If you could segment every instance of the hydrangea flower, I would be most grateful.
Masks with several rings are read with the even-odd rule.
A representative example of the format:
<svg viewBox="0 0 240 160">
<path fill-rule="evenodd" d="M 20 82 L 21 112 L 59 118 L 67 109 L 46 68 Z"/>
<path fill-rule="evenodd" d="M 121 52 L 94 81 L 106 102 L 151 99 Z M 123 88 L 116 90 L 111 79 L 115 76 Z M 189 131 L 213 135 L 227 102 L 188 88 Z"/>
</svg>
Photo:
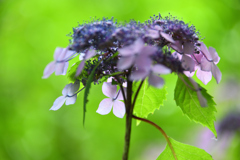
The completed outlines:
<svg viewBox="0 0 240 160">
<path fill-rule="evenodd" d="M 153 46 L 145 46 L 143 40 L 139 38 L 135 41 L 134 41 L 132 45 L 126 46 L 118 50 L 120 55 L 122 56 L 119 60 L 117 64 L 117 68 L 120 70 L 128 69 L 130 67 L 134 64 L 137 66 L 146 66 L 151 65 L 152 60 L 148 57 L 157 51 L 157 48 Z"/>
<path fill-rule="evenodd" d="M 120 90 L 118 92 L 117 90 L 117 86 L 115 85 L 113 85 L 109 82 L 104 82 L 102 86 L 102 91 L 105 96 L 109 97 L 110 98 L 106 98 L 101 101 L 98 108 L 96 112 L 103 115 L 109 114 L 113 107 L 113 111 L 114 115 L 120 118 L 123 118 L 125 114 L 125 106 L 123 102 L 119 100 L 123 100 L 123 96 Z"/>
<path fill-rule="evenodd" d="M 43 75 L 42 79 L 43 78 L 48 78 L 55 70 L 55 74 L 58 75 L 65 75 L 68 67 L 68 63 L 67 59 L 75 54 L 77 52 L 69 50 L 69 47 L 65 48 L 56 47 L 54 54 L 54 61 L 51 62 L 45 67 Z"/>
<path fill-rule="evenodd" d="M 80 84 L 80 83 L 78 80 L 73 83 L 67 84 L 62 91 L 62 95 L 64 95 L 59 97 L 54 101 L 52 108 L 51 106 L 50 110 L 57 110 L 62 107 L 62 106 L 64 103 L 64 101 L 66 105 L 74 104 L 76 101 L 77 97 L 77 93 L 75 93 L 79 90 Z"/>
</svg>

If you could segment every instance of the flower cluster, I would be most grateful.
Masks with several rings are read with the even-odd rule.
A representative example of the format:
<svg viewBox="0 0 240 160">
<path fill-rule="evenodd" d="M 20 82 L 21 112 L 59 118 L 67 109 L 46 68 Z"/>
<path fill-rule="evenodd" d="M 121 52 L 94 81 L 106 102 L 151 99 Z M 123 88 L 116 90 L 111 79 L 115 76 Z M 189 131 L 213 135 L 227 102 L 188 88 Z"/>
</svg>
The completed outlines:
<svg viewBox="0 0 240 160">
<path fill-rule="evenodd" d="M 125 113 L 124 103 L 120 100 L 124 99 L 121 91 L 117 91 L 117 85 L 122 86 L 127 81 L 141 81 L 147 79 L 150 85 L 159 88 L 163 87 L 164 81 L 159 75 L 175 72 L 177 74 L 184 74 L 190 77 L 196 72 L 197 77 L 205 84 L 209 82 L 213 76 L 219 84 L 221 77 L 221 73 L 216 65 L 220 59 L 215 49 L 211 47 L 207 48 L 205 44 L 199 40 L 199 35 L 194 26 L 190 26 L 182 21 L 170 16 L 164 18 L 158 15 L 143 23 L 132 20 L 128 23 L 118 23 L 112 19 L 102 18 L 104 19 L 97 19 L 84 23 L 73 29 L 72 40 L 67 48 L 57 48 L 54 55 L 54 61 L 49 64 L 44 71 L 43 78 L 47 78 L 55 71 L 56 75 L 67 74 L 68 61 L 79 55 L 81 61 L 75 64 L 69 71 L 70 77 L 75 83 L 68 84 L 64 89 L 63 96 L 55 101 L 51 109 L 55 110 L 60 108 L 66 100 L 66 104 L 71 104 L 75 102 L 79 87 L 80 81 L 85 87 L 90 74 L 94 71 L 92 83 L 100 83 L 111 77 L 113 82 L 103 82 L 103 94 L 109 97 L 103 100 L 100 104 L 97 112 L 101 114 L 106 114 L 110 112 L 113 105 L 113 113 L 118 117 L 122 118 Z M 71 96 L 75 99 L 69 102 Z M 198 90 L 197 84 L 193 86 Z M 201 93 L 198 98 L 201 99 Z"/>
</svg>

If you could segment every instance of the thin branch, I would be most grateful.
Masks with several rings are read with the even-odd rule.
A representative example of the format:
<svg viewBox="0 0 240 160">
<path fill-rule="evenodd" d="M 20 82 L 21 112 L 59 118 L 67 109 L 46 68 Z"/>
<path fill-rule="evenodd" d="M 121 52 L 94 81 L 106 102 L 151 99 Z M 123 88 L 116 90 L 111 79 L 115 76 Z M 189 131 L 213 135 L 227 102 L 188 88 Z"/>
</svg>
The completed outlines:
<svg viewBox="0 0 240 160">
<path fill-rule="evenodd" d="M 158 129 L 162 134 L 166 140 L 170 148 L 175 159 L 176 160 L 177 160 L 176 154 L 170 141 L 168 136 L 161 127 L 156 124 L 153 122 L 149 120 L 132 115 L 134 116 L 131 116 L 135 119 L 143 121 L 150 124 L 151 125 Z"/>
</svg>

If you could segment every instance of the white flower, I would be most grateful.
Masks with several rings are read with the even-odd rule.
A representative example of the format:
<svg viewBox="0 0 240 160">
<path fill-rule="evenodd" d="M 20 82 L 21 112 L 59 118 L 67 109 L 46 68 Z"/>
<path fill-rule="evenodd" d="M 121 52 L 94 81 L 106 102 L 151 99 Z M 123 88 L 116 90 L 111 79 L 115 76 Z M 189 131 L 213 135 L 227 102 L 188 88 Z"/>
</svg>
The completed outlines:
<svg viewBox="0 0 240 160">
<path fill-rule="evenodd" d="M 118 100 L 123 100 L 123 96 L 120 90 L 117 93 L 117 86 L 112 84 L 108 82 L 104 82 L 102 88 L 103 94 L 110 98 L 107 98 L 103 99 L 100 103 L 98 108 L 96 112 L 100 114 L 105 115 L 109 113 L 113 107 L 113 111 L 114 115 L 120 118 L 123 118 L 125 113 L 125 106 L 123 102 Z"/>
<path fill-rule="evenodd" d="M 75 81 L 74 85 L 73 83 L 71 83 L 66 85 L 62 91 L 63 96 L 58 97 L 54 102 L 52 108 L 51 106 L 50 110 L 57 110 L 62 107 L 62 106 L 64 103 L 64 101 L 66 105 L 74 104 L 76 102 L 77 96 L 76 92 L 77 92 L 80 86 L 80 82 L 79 81 Z"/>
</svg>

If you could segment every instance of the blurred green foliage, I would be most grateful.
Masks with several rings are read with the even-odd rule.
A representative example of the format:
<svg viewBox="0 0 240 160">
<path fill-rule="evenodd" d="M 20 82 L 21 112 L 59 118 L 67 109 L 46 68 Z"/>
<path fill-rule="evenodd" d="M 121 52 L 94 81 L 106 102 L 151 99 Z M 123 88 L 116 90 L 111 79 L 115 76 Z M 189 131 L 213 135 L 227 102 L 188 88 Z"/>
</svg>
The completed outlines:
<svg viewBox="0 0 240 160">
<path fill-rule="evenodd" d="M 0 0 L 0 110 L 0 160 L 74 160 L 78 159 L 85 160 L 103 160 L 121 159 L 123 149 L 125 126 L 125 119 L 120 119 L 111 114 L 103 116 L 96 113 L 97 107 L 104 96 L 101 91 L 101 85 L 92 86 L 87 107 L 85 128 L 82 124 L 83 106 L 83 93 L 80 94 L 75 105 L 69 106 L 64 106 L 58 111 L 48 111 L 55 99 L 61 95 L 61 91 L 68 82 L 67 77 L 53 75 L 46 80 L 41 78 L 45 67 L 53 58 L 54 49 L 58 46 L 63 47 L 67 46 L 70 38 L 66 36 L 75 27 L 84 20 L 89 20 L 90 17 L 114 17 L 120 21 L 132 19 L 143 21 L 147 20 L 151 15 L 160 13 L 165 17 L 169 13 L 195 25 L 200 32 L 202 37 L 207 37 L 203 41 L 208 46 L 213 46 L 221 57 L 221 61 L 218 65 L 223 74 L 223 79 L 218 86 L 213 79 L 206 87 L 217 104 L 217 121 L 221 120 L 228 111 L 240 108 L 239 78 L 240 56 L 239 52 L 240 36 L 240 0 L 198 0 L 194 1 L 182 0 L 161 1 L 157 0 L 100 0 L 91 0 L 87 1 L 75 0 L 43 0 L 39 1 L 23 0 Z M 161 126 L 175 140 L 197 146 L 195 142 L 202 130 L 207 129 L 190 121 L 176 105 L 173 99 L 173 92 L 176 81 L 176 75 L 166 75 L 165 77 L 168 94 L 163 106 L 148 118 Z M 154 160 L 162 151 L 166 143 L 160 133 L 153 127 L 143 123 L 136 127 L 134 120 L 132 132 L 130 152 L 130 160 Z M 238 158 L 240 153 L 234 152 L 235 146 L 228 154 L 234 153 L 233 160 Z"/>
</svg>

